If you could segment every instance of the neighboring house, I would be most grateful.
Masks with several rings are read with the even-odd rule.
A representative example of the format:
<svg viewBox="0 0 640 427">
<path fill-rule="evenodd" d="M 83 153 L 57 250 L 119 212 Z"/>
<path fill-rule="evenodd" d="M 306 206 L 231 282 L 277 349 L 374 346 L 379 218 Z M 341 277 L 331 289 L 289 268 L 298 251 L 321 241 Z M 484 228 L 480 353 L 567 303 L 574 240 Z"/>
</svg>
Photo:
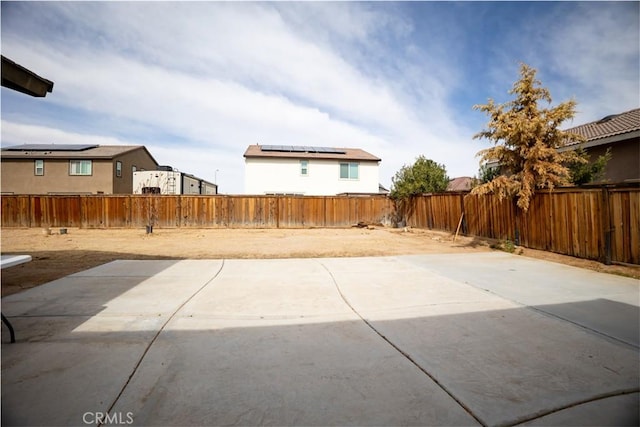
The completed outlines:
<svg viewBox="0 0 640 427">
<path fill-rule="evenodd" d="M 605 175 L 602 180 L 611 183 L 640 182 L 640 109 L 635 109 L 623 113 L 606 116 L 602 119 L 565 130 L 586 137 L 586 142 L 570 144 L 560 150 L 575 149 L 581 146 L 589 154 L 592 162 L 604 153 L 610 147 L 612 156 L 606 167 Z"/>
<path fill-rule="evenodd" d="M 133 172 L 137 170 L 157 169 L 158 164 L 144 146 L 44 144 L 26 144 L 2 149 L 0 158 L 1 162 L 1 176 L 0 191 L 5 194 L 131 194 L 133 190 Z"/>
<path fill-rule="evenodd" d="M 470 177 L 458 177 L 450 180 L 445 191 L 456 192 L 466 191 L 470 191 L 473 186 L 474 179 Z"/>
<path fill-rule="evenodd" d="M 355 148 L 340 148 L 272 145 L 250 145 L 244 154 L 245 160 L 245 194 L 321 195 L 354 194 L 379 194 L 379 163 L 381 159 L 363 150 Z"/>
</svg>

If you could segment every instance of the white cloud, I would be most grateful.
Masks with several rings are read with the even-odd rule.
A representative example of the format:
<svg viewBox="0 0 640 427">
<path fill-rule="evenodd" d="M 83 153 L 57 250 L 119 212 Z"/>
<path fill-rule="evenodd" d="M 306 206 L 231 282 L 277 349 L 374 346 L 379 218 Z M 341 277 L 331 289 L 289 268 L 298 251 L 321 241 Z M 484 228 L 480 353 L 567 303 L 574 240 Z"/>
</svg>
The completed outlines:
<svg viewBox="0 0 640 427">
<path fill-rule="evenodd" d="M 119 145 L 127 145 L 131 143 L 116 138 L 99 135 L 93 135 L 81 134 L 43 126 L 24 124 L 1 120 L 2 143 L 2 147 L 31 143 L 54 144 L 86 144 Z"/>
<path fill-rule="evenodd" d="M 242 192 L 243 152 L 247 145 L 255 143 L 297 144 L 362 147 L 383 158 L 381 181 L 388 185 L 392 174 L 403 164 L 424 153 L 445 164 L 454 144 L 463 139 L 445 113 L 443 85 L 435 79 L 420 78 L 420 67 L 407 63 L 407 74 L 420 83 L 410 88 L 428 101 L 421 112 L 404 102 L 408 97 L 398 91 L 402 86 L 366 74 L 343 58 L 344 54 L 327 43 L 315 43 L 311 33 L 302 38 L 282 17 L 274 7 L 259 5 L 196 4 L 176 9 L 173 3 L 144 7 L 145 20 L 138 20 L 143 10 L 140 4 L 97 4 L 98 14 L 81 4 L 55 4 L 55 12 L 79 25 L 60 38 L 65 42 L 53 47 L 44 41 L 30 40 L 10 36 L 4 40 L 8 49 L 21 52 L 20 57 L 56 82 L 55 91 L 46 101 L 112 118 L 123 127 L 153 128 L 154 132 L 180 136 L 188 145 L 172 148 L 171 140 L 157 141 L 155 151 L 176 153 L 168 156 L 180 169 L 196 174 L 207 173 L 222 155 L 230 192 Z M 326 23 L 334 15 L 338 22 L 353 23 L 340 37 L 360 41 L 375 30 L 377 22 L 396 26 L 400 34 L 407 31 L 406 25 L 383 14 L 370 13 L 363 16 L 353 6 L 331 7 L 314 7 Z M 105 49 L 96 49 L 95 44 L 105 39 Z M 85 39 L 75 40 L 76 34 L 85 34 Z"/>
<path fill-rule="evenodd" d="M 452 26 L 455 44 L 441 31 L 452 24 L 441 22 L 433 28 L 421 26 L 420 17 L 406 12 L 412 5 L 361 3 L 80 3 L 56 2 L 48 3 L 3 4 L 3 53 L 55 82 L 54 91 L 42 102 L 43 108 L 59 109 L 41 125 L 41 118 L 3 103 L 3 110 L 12 111 L 11 121 L 3 121 L 3 145 L 8 139 L 57 138 L 62 142 L 109 140 L 146 145 L 158 161 L 212 181 L 216 168 L 222 192 L 243 192 L 244 150 L 251 143 L 360 147 L 382 158 L 380 181 L 388 186 L 395 171 L 421 154 L 446 165 L 450 176 L 473 175 L 477 170 L 476 152 L 484 146 L 471 138 L 482 118 L 471 110 L 472 104 L 485 102 L 486 86 L 500 88 L 494 98 L 505 94 L 517 76 L 518 54 L 531 46 L 494 45 L 487 49 L 489 67 L 479 70 L 465 60 L 463 29 Z M 597 74 L 611 69 L 597 63 L 598 56 L 586 43 L 579 49 L 570 50 L 577 37 L 592 39 L 579 31 L 580 18 L 564 18 L 550 26 L 546 40 L 566 40 L 539 52 L 541 72 L 560 75 L 560 80 L 550 81 L 553 96 L 558 97 L 553 85 L 577 93 L 582 109 L 614 105 L 615 97 L 633 102 L 629 89 L 637 68 L 624 68 L 630 49 L 617 47 L 608 51 L 607 61 L 617 65 L 614 81 L 606 82 Z M 600 34 L 616 23 L 609 15 L 595 15 L 586 8 L 582 19 L 597 19 L 594 26 Z M 452 95 L 462 88 L 475 96 L 466 104 L 452 103 Z M 438 22 L 437 5 L 419 4 L 415 9 L 429 9 L 431 23 Z M 518 38 L 539 47 L 539 41 L 524 34 Z M 591 101 L 583 102 L 585 88 L 594 88 Z M 621 42 L 629 42 L 621 28 L 613 37 Z M 532 27 L 522 30 L 537 37 L 542 31 Z M 606 45 L 593 40 L 598 50 Z M 79 124 L 74 111 L 85 120 Z M 580 71 L 566 64 L 579 64 Z"/>
<path fill-rule="evenodd" d="M 559 102 L 574 99 L 578 102 L 577 113 L 572 125 L 581 124 L 640 106 L 640 40 L 638 36 L 640 29 L 638 18 L 638 3 L 620 3 L 614 4 L 585 2 L 573 4 L 570 13 L 562 12 L 563 19 L 551 16 L 528 29 L 532 42 L 529 46 L 531 56 L 539 67 L 543 85 L 549 87 L 555 102 Z"/>
</svg>

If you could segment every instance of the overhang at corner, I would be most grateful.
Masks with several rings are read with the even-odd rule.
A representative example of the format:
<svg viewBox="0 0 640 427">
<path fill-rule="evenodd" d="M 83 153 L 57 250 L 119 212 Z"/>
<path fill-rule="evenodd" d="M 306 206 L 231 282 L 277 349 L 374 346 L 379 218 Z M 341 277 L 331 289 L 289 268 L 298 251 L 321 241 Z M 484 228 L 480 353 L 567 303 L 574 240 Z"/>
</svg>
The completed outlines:
<svg viewBox="0 0 640 427">
<path fill-rule="evenodd" d="M 45 79 L 7 58 L 2 55 L 1 72 L 1 85 L 3 86 L 34 97 L 45 97 L 47 93 L 51 93 L 54 85 L 52 81 Z"/>
</svg>

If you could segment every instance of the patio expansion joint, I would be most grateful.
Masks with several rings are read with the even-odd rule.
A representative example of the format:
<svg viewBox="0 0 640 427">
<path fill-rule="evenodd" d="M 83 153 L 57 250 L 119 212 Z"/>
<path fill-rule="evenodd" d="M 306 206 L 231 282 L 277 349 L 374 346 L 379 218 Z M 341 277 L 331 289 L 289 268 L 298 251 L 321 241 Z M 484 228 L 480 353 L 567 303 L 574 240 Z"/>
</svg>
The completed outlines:
<svg viewBox="0 0 640 427">
<path fill-rule="evenodd" d="M 177 313 L 188 303 L 218 277 L 225 264 L 225 260 L 222 258 L 220 267 L 212 277 L 208 280 L 190 296 L 177 307 L 171 314 L 158 330 L 149 342 L 118 394 L 109 407 L 106 414 L 110 414 L 113 409 L 135 375 L 147 354 L 159 336 L 171 320 L 176 317 Z M 101 427 L 104 423 L 100 423 L 97 427 Z"/>
<path fill-rule="evenodd" d="M 529 305 L 514 299 L 505 296 L 488 289 L 473 284 L 469 282 L 465 281 L 465 284 L 479 290 L 481 290 L 508 301 L 521 307 L 535 312 L 556 320 L 558 320 L 569 323 L 572 325 L 590 333 L 597 335 L 606 339 L 615 341 L 616 343 L 621 344 L 636 351 L 640 349 L 638 345 L 631 343 L 619 338 L 612 336 L 570 319 L 548 311 L 538 307 Z"/>
<path fill-rule="evenodd" d="M 613 397 L 626 395 L 640 392 L 640 388 L 636 387 L 634 388 L 624 389 L 596 395 L 585 399 L 561 406 L 550 409 L 543 410 L 533 415 L 520 418 L 504 425 L 507 427 L 515 427 L 558 412 L 576 407 L 582 405 Z"/>
<path fill-rule="evenodd" d="M 318 260 L 320 264 L 327 272 L 331 278 L 339 295 L 344 302 L 358 318 L 359 318 L 376 334 L 411 363 L 432 381 L 450 397 L 483 427 L 487 427 L 487 423 L 483 422 L 478 415 L 477 415 L 465 404 L 432 374 L 423 367 L 413 358 L 411 356 L 378 330 L 364 317 L 353 307 L 342 291 L 337 281 L 330 270 L 322 261 Z"/>
</svg>

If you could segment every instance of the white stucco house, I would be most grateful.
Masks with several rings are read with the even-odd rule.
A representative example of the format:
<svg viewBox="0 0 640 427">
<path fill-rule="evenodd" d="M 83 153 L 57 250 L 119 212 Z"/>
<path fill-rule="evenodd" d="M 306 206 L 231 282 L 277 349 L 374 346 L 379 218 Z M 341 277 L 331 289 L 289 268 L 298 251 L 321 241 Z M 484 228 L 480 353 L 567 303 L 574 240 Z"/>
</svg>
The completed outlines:
<svg viewBox="0 0 640 427">
<path fill-rule="evenodd" d="M 311 195 L 364 194 L 379 194 L 379 163 L 381 159 L 361 149 L 354 148 L 317 147 L 278 145 L 250 145 L 245 152 L 245 194 Z"/>
</svg>

